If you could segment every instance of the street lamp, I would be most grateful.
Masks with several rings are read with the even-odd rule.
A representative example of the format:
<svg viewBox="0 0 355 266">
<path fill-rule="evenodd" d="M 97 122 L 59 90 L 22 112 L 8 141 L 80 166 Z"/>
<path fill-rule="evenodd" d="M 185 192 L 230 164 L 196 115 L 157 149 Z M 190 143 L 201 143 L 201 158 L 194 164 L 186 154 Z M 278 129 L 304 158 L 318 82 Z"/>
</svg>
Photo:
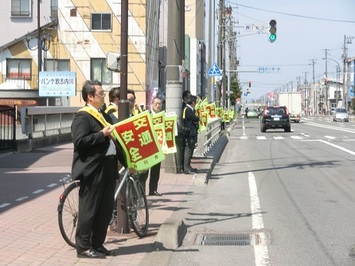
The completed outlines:
<svg viewBox="0 0 355 266">
<path fill-rule="evenodd" d="M 337 65 L 337 77 L 336 77 L 338 85 L 337 84 L 336 97 L 336 108 L 338 104 L 338 98 L 340 97 L 338 97 L 340 78 L 340 72 L 341 70 L 340 65 L 336 60 L 326 57 L 328 58 L 323 58 L 321 59 L 326 60 L 326 62 L 329 60 L 335 62 Z M 328 85 L 326 83 L 326 94 L 328 93 L 327 88 Z M 342 104 L 344 105 L 344 101 Z M 326 79 L 328 78 L 327 76 Z M 344 86 L 344 81 L 343 84 Z M 328 106 L 328 103 L 327 104 Z"/>
</svg>

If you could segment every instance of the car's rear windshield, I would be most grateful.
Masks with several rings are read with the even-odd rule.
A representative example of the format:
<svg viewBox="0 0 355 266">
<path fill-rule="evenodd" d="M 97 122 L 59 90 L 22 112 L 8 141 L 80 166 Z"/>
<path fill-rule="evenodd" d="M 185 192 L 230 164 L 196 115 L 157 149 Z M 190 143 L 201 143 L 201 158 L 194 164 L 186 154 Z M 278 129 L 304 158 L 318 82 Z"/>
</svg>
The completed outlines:
<svg viewBox="0 0 355 266">
<path fill-rule="evenodd" d="M 284 109 L 282 108 L 269 108 L 268 110 L 268 114 L 273 115 L 284 115 L 285 113 Z"/>
</svg>

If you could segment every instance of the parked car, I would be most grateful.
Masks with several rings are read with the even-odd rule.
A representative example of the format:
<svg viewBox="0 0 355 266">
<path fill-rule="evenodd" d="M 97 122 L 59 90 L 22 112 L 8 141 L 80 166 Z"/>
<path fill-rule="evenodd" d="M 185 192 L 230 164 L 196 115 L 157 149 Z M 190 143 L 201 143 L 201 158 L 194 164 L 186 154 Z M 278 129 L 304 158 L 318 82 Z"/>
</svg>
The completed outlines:
<svg viewBox="0 0 355 266">
<path fill-rule="evenodd" d="M 249 109 L 247 113 L 246 112 L 246 117 L 249 118 L 259 118 L 259 114 L 257 110 L 258 109 Z"/>
<path fill-rule="evenodd" d="M 286 106 L 266 106 L 264 110 L 262 118 L 260 119 L 261 123 L 261 132 L 266 132 L 267 129 L 275 129 L 280 128 L 284 129 L 285 132 L 290 132 L 291 130 L 291 124 L 289 114 Z"/>
<path fill-rule="evenodd" d="M 341 120 L 339 121 L 349 122 L 349 116 L 346 109 L 344 108 L 336 108 L 333 114 L 333 121 L 337 121 Z"/>
</svg>

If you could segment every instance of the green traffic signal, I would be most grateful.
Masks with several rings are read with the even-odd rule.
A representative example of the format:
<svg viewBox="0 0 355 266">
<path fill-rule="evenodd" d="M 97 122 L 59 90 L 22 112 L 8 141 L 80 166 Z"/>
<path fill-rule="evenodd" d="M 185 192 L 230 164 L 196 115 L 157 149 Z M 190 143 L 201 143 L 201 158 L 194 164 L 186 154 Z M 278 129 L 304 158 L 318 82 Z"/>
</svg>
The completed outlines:
<svg viewBox="0 0 355 266">
<path fill-rule="evenodd" d="M 277 30 L 276 25 L 277 25 L 276 20 L 272 19 L 271 21 L 270 19 L 269 26 L 270 26 L 269 29 L 269 40 L 272 44 L 276 39 L 276 34 Z"/>
<path fill-rule="evenodd" d="M 269 40 L 270 42 L 274 42 L 276 39 L 276 34 L 270 34 L 269 36 Z"/>
</svg>

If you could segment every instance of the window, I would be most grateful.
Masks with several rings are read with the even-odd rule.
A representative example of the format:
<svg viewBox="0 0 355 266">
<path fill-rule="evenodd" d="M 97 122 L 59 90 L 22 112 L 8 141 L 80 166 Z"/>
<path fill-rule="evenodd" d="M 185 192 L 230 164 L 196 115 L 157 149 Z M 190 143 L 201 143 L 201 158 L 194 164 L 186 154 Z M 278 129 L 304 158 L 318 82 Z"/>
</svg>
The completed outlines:
<svg viewBox="0 0 355 266">
<path fill-rule="evenodd" d="M 91 80 L 96 80 L 100 81 L 104 84 L 111 84 L 112 82 L 112 72 L 106 68 L 106 58 L 92 58 L 91 61 Z"/>
<path fill-rule="evenodd" d="M 334 92 L 334 98 L 337 99 L 341 99 L 341 91 L 339 90 L 335 91 Z"/>
<path fill-rule="evenodd" d="M 49 71 L 70 71 L 70 60 L 68 59 L 47 59 L 46 62 L 46 70 Z"/>
<path fill-rule="evenodd" d="M 30 80 L 31 78 L 31 59 L 6 59 L 7 63 L 7 73 L 6 77 L 12 79 L 25 79 Z"/>
<path fill-rule="evenodd" d="M 91 29 L 94 30 L 99 30 L 106 31 L 111 30 L 111 13 L 92 13 L 91 16 Z"/>
<path fill-rule="evenodd" d="M 28 17 L 32 16 L 31 15 L 31 4 L 30 6 L 31 0 L 11 0 L 11 16 Z"/>
<path fill-rule="evenodd" d="M 51 16 L 52 20 L 57 19 L 58 17 L 58 0 L 51 0 Z"/>
</svg>

